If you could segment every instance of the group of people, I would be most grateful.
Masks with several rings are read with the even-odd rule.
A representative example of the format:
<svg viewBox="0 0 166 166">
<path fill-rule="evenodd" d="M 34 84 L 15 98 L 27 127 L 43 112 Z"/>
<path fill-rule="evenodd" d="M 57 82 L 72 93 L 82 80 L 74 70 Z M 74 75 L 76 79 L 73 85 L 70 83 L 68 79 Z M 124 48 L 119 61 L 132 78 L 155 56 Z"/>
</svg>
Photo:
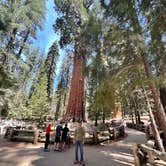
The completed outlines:
<svg viewBox="0 0 166 166">
<path fill-rule="evenodd" d="M 82 121 L 78 122 L 77 126 L 74 132 L 73 144 L 75 145 L 75 159 L 74 164 L 79 164 L 84 165 L 84 155 L 83 146 L 85 138 L 85 131 L 83 126 L 82 125 Z M 54 151 L 64 151 L 65 146 L 67 143 L 70 147 L 70 132 L 68 127 L 66 123 L 63 129 L 61 122 L 59 122 L 55 129 L 55 136 Z M 51 123 L 49 123 L 46 129 L 46 134 L 45 145 L 44 149 L 45 151 L 49 151 L 48 146 L 50 142 L 50 141 Z M 80 149 L 80 161 L 79 159 L 78 152 Z"/>
<path fill-rule="evenodd" d="M 63 129 L 61 122 L 58 122 L 60 123 L 56 126 L 55 131 L 55 136 L 54 151 L 63 151 L 65 147 L 65 146 L 67 142 L 69 146 L 70 143 L 70 137 L 69 128 L 68 128 L 66 123 L 64 128 Z M 45 145 L 44 150 L 47 151 L 48 151 L 48 146 L 50 142 L 51 125 L 51 123 L 48 123 L 48 126 L 46 128 L 46 134 Z"/>
</svg>

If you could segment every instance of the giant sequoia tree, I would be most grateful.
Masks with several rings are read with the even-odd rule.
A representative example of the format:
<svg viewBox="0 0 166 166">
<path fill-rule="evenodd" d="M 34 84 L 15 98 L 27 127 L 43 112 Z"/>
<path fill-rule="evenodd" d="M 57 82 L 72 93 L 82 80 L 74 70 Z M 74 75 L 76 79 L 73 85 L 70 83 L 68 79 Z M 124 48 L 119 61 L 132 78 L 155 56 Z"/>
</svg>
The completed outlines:
<svg viewBox="0 0 166 166">
<path fill-rule="evenodd" d="M 61 36 L 60 43 L 61 47 L 63 47 L 69 44 L 74 46 L 75 53 L 74 60 L 74 67 L 72 76 L 69 100 L 66 113 L 64 118 L 65 122 L 66 120 L 70 120 L 72 119 L 74 121 L 85 120 L 84 113 L 84 87 L 83 66 L 83 60 L 85 52 L 84 52 L 80 37 L 81 37 L 81 27 L 85 25 L 86 19 L 86 10 L 84 6 L 83 1 L 63 1 L 56 0 L 55 3 L 57 11 L 59 11 L 60 12 L 62 16 L 56 20 L 55 29 L 60 31 Z"/>
</svg>

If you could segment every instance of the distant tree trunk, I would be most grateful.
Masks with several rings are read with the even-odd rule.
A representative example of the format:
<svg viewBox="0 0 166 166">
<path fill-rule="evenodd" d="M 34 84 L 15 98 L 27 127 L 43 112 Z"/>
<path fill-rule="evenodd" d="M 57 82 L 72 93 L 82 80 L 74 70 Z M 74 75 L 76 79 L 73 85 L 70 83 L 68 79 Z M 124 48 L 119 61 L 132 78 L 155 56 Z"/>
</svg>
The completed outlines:
<svg viewBox="0 0 166 166">
<path fill-rule="evenodd" d="M 69 77 L 69 69 L 68 67 L 66 74 L 66 82 L 65 87 L 66 89 L 64 95 L 64 102 L 63 103 L 65 107 L 66 103 L 68 91 Z"/>
<path fill-rule="evenodd" d="M 162 103 L 161 105 L 161 101 L 160 98 L 159 93 L 156 86 L 154 81 L 151 81 L 150 87 L 153 97 L 155 105 L 155 106 L 157 110 L 155 114 L 155 116 L 157 116 L 160 126 L 164 133 L 164 139 L 166 143 L 166 116 Z M 153 75 L 152 74 L 151 68 L 144 54 L 142 54 L 142 59 L 146 73 L 148 78 L 152 78 Z"/>
<path fill-rule="evenodd" d="M 95 126 L 98 126 L 98 116 L 99 115 L 95 114 Z"/>
<path fill-rule="evenodd" d="M 76 41 L 75 49 L 74 66 L 72 76 L 70 91 L 68 103 L 67 110 L 63 120 L 66 121 L 70 121 L 71 119 L 74 121 L 81 121 L 79 120 L 85 121 L 85 117 L 84 100 L 84 84 L 83 67 L 83 58 L 81 49 L 79 45 L 81 43 L 77 42 Z"/>
<path fill-rule="evenodd" d="M 63 89 L 62 91 L 63 87 L 63 80 L 62 78 L 58 84 L 56 93 L 58 94 L 57 98 L 58 96 L 58 100 L 56 104 L 55 116 L 55 120 L 56 120 L 60 117 L 58 116 L 62 116 L 63 115 L 59 113 L 62 111 L 62 107 L 61 103 L 63 103 L 62 99 L 63 101 Z"/>
<path fill-rule="evenodd" d="M 130 105 L 129 103 L 130 111 L 132 120 L 132 124 L 134 127 L 134 120 L 133 111 L 131 103 L 131 98 L 130 101 Z"/>
<path fill-rule="evenodd" d="M 135 110 L 136 122 L 138 124 L 140 124 L 141 120 L 140 115 L 139 108 L 136 100 L 133 98 Z"/>
<path fill-rule="evenodd" d="M 30 30 L 29 27 L 26 33 L 22 44 L 17 55 L 18 55 L 17 58 L 20 58 L 22 52 L 24 48 L 24 46 L 28 38 L 30 33 Z"/>
<path fill-rule="evenodd" d="M 136 108 L 134 108 L 134 112 L 136 124 L 138 124 L 138 120 L 137 115 Z"/>
<path fill-rule="evenodd" d="M 138 110 L 137 113 L 138 122 L 140 125 L 141 121 L 140 112 Z"/>
<path fill-rule="evenodd" d="M 131 110 L 132 123 L 134 127 L 134 122 L 133 111 Z"/>
<path fill-rule="evenodd" d="M 136 124 L 138 124 L 137 111 L 135 110 L 137 110 L 134 99 L 132 98 L 133 107 L 135 119 Z"/>
<path fill-rule="evenodd" d="M 57 103 L 56 108 L 55 116 L 55 120 L 57 120 L 59 115 L 61 104 L 61 95 Z"/>
<path fill-rule="evenodd" d="M 104 125 L 105 123 L 105 113 L 103 108 L 102 112 L 103 110 L 102 120 Z"/>
</svg>

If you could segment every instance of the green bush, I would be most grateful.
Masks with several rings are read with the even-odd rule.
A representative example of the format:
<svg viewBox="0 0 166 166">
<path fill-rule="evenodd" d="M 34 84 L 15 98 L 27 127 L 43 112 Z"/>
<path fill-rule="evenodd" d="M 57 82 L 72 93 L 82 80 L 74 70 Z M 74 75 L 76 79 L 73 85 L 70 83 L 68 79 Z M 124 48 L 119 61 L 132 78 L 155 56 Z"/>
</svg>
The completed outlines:
<svg viewBox="0 0 166 166">
<path fill-rule="evenodd" d="M 110 123 L 106 123 L 104 124 L 102 123 L 97 126 L 99 131 L 100 129 L 101 131 L 104 130 L 108 130 L 110 126 Z"/>
<path fill-rule="evenodd" d="M 26 136 L 29 137 L 27 136 L 31 137 L 34 136 L 34 133 L 24 132 L 20 132 L 19 131 L 18 136 Z"/>
</svg>

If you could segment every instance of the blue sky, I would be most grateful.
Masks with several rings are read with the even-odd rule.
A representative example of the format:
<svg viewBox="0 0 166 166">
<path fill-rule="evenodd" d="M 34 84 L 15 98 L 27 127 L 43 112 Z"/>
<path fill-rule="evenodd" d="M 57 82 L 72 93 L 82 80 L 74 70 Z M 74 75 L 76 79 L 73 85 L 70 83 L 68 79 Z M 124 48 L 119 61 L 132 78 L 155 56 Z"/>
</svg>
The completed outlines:
<svg viewBox="0 0 166 166">
<path fill-rule="evenodd" d="M 47 7 L 45 19 L 43 23 L 43 29 L 41 30 L 38 29 L 37 34 L 37 40 L 34 41 L 34 43 L 35 47 L 39 48 L 40 52 L 41 52 L 45 51 L 43 52 L 47 53 L 49 48 L 55 40 L 59 38 L 59 36 L 55 34 L 53 27 L 53 23 L 54 24 L 56 19 L 58 16 L 54 9 L 54 2 L 53 0 L 50 0 L 46 1 L 46 9 Z"/>
<path fill-rule="evenodd" d="M 43 28 L 42 30 L 38 29 L 37 32 L 37 39 L 33 41 L 34 46 L 38 48 L 40 52 L 40 53 L 44 53 L 47 54 L 50 47 L 54 41 L 59 39 L 59 35 L 58 35 L 54 32 L 53 25 L 54 24 L 56 19 L 58 16 L 54 9 L 54 0 L 47 0 L 46 3 L 46 9 L 47 7 L 45 19 L 43 23 Z M 56 77 L 54 83 L 54 90 L 57 84 L 57 80 L 61 65 L 63 59 L 66 51 L 59 49 L 59 53 L 60 55 L 58 63 L 57 62 Z"/>
</svg>

